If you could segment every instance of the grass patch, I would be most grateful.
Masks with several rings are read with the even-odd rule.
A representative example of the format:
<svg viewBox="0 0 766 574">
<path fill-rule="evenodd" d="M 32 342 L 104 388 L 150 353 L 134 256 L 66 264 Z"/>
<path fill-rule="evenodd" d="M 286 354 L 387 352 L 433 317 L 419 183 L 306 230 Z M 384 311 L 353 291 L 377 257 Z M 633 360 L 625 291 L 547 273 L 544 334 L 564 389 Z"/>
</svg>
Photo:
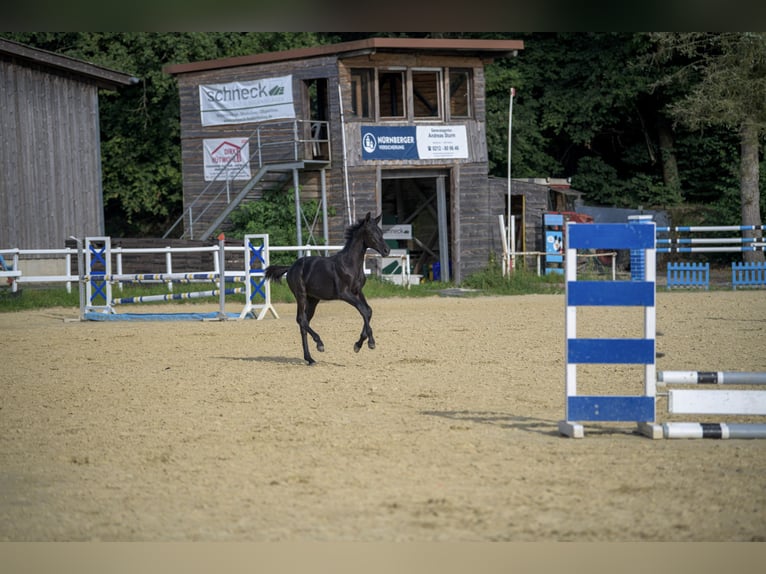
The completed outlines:
<svg viewBox="0 0 766 574">
<path fill-rule="evenodd" d="M 65 287 L 55 288 L 25 287 L 14 294 L 9 288 L 4 288 L 0 289 L 0 312 L 10 312 L 42 308 L 61 307 L 66 307 L 79 308 L 79 295 L 77 289 L 73 287 L 72 293 L 68 293 Z"/>
<path fill-rule="evenodd" d="M 522 269 L 515 270 L 510 276 L 504 277 L 498 265 L 492 265 L 487 268 L 468 277 L 463 283 L 464 287 L 480 290 L 486 294 L 501 295 L 546 294 L 556 294 L 564 292 L 564 283 L 563 276 L 554 274 L 541 276 Z"/>
</svg>

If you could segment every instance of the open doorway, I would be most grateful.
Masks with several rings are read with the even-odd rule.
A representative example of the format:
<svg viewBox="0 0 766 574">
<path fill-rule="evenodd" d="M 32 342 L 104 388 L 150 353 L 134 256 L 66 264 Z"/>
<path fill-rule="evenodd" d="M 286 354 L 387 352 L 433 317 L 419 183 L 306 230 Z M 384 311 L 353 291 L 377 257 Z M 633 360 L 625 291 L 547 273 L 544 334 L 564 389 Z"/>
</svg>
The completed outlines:
<svg viewBox="0 0 766 574">
<path fill-rule="evenodd" d="M 451 207 L 450 195 L 451 185 L 448 170 L 386 170 L 381 173 L 381 201 L 384 227 L 392 225 L 411 225 L 411 239 L 397 241 L 398 245 L 389 245 L 394 249 L 405 249 L 410 253 L 411 273 L 435 280 L 449 281 L 452 276 L 451 246 L 452 242 Z"/>
<path fill-rule="evenodd" d="M 307 157 L 311 159 L 329 161 L 329 139 L 328 121 L 329 117 L 328 96 L 328 80 L 324 78 L 304 79 L 304 91 L 305 105 L 308 112 L 308 122 L 304 122 L 304 137 L 309 147 Z"/>
</svg>

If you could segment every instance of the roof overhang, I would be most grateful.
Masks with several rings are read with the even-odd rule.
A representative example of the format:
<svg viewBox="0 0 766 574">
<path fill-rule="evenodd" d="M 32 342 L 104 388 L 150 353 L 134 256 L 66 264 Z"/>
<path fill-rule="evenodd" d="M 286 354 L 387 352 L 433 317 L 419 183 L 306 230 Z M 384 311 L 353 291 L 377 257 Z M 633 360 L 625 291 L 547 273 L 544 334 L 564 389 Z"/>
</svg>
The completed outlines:
<svg viewBox="0 0 766 574">
<path fill-rule="evenodd" d="M 339 59 L 380 52 L 385 53 L 411 53 L 415 52 L 456 56 L 472 56 L 486 59 L 516 56 L 519 51 L 524 49 L 524 43 L 520 40 L 447 39 L 423 38 L 386 38 L 376 37 L 361 40 L 274 52 L 256 54 L 180 64 L 165 65 L 162 71 L 174 75 L 218 69 L 280 62 L 292 60 L 301 60 L 333 55 Z"/>
<path fill-rule="evenodd" d="M 7 55 L 19 60 L 24 61 L 44 67 L 65 72 L 82 77 L 84 81 L 95 84 L 100 88 L 113 90 L 121 86 L 137 83 L 138 79 L 128 74 L 119 72 L 74 58 L 29 46 L 16 42 L 0 38 L 0 57 Z"/>
</svg>

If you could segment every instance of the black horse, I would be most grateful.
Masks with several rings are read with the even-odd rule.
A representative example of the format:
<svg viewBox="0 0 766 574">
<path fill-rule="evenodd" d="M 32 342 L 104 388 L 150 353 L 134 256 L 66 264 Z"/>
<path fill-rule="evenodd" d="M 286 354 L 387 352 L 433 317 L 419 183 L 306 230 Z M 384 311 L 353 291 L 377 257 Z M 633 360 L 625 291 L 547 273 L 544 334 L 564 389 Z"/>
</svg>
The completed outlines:
<svg viewBox="0 0 766 574">
<path fill-rule="evenodd" d="M 354 349 L 357 353 L 366 339 L 371 350 L 376 347 L 370 323 L 372 311 L 364 296 L 362 289 L 366 281 L 364 270 L 364 259 L 366 250 L 370 247 L 385 257 L 390 251 L 383 237 L 382 231 L 378 224 L 382 216 L 373 218 L 368 211 L 365 217 L 346 229 L 344 247 L 340 252 L 328 257 L 310 256 L 302 257 L 290 266 L 270 265 L 265 271 L 265 278 L 279 282 L 282 275 L 287 274 L 287 282 L 296 299 L 297 305 L 297 322 L 300 328 L 304 358 L 310 366 L 316 363 L 310 354 L 307 341 L 307 334 L 311 335 L 317 346 L 318 351 L 324 352 L 324 345 L 320 337 L 309 325 L 320 300 L 342 300 L 354 306 L 362 316 L 364 323 L 359 340 L 354 345 Z"/>
</svg>

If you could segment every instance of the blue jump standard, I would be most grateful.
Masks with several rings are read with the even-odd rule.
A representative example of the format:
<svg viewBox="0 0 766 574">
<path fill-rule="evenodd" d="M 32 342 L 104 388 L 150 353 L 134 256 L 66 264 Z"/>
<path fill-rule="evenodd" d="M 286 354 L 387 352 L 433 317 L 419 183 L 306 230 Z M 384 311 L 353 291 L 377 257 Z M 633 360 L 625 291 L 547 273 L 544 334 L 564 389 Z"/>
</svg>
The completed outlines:
<svg viewBox="0 0 766 574">
<path fill-rule="evenodd" d="M 568 224 L 566 228 L 566 284 L 567 328 L 566 355 L 567 375 L 566 420 L 559 423 L 559 431 L 574 438 L 583 437 L 581 422 L 635 422 L 641 425 L 654 423 L 656 406 L 651 371 L 655 364 L 654 313 L 656 285 L 653 253 L 655 249 L 655 225 L 651 224 Z M 645 251 L 652 254 L 651 267 L 638 278 L 628 281 L 578 281 L 576 277 L 577 249 L 622 249 L 639 250 L 643 260 Z M 637 364 L 646 366 L 645 394 L 636 396 L 593 396 L 576 394 L 576 368 L 577 364 Z M 570 312 L 578 306 L 605 307 L 642 307 L 646 310 L 644 330 L 649 331 L 644 338 L 577 338 L 576 333 L 576 315 Z"/>
</svg>

